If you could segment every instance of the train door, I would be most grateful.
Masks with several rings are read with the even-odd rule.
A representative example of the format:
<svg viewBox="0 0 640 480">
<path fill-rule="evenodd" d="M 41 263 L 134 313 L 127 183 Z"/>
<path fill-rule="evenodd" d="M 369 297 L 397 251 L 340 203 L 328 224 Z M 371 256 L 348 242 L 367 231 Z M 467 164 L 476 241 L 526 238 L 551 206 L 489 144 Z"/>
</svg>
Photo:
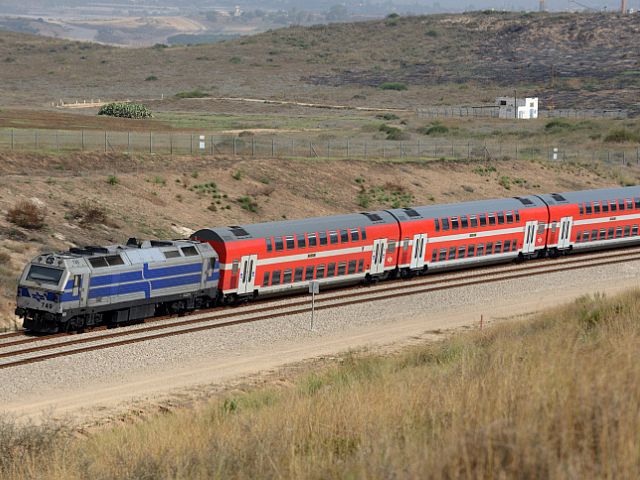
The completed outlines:
<svg viewBox="0 0 640 480">
<path fill-rule="evenodd" d="M 566 249 L 570 247 L 571 239 L 571 233 L 573 220 L 572 217 L 563 217 L 560 221 L 560 229 L 558 238 L 557 249 Z"/>
<path fill-rule="evenodd" d="M 384 272 L 385 260 L 388 242 L 388 239 L 379 239 L 373 241 L 373 247 L 371 265 L 370 273 L 373 275 L 380 274 Z"/>
<path fill-rule="evenodd" d="M 425 262 L 424 258 L 426 242 L 427 242 L 427 234 L 418 234 L 414 236 L 413 243 L 413 248 L 410 266 L 411 269 L 420 269 L 424 267 Z"/>
<path fill-rule="evenodd" d="M 523 254 L 529 254 L 534 253 L 535 249 L 536 237 L 536 230 L 538 225 L 538 221 L 531 221 L 526 223 L 524 234 L 523 246 L 522 251 Z"/>
<path fill-rule="evenodd" d="M 253 293 L 255 280 L 255 276 L 257 264 L 257 255 L 249 255 L 241 258 L 239 269 L 238 294 L 241 295 L 249 293 Z"/>
</svg>

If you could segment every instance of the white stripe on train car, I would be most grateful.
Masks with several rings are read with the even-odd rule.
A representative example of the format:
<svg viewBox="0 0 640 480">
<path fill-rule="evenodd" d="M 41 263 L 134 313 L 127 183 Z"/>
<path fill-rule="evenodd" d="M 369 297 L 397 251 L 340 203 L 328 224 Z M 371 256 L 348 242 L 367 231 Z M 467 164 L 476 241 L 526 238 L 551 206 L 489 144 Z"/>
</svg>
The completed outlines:
<svg viewBox="0 0 640 480">
<path fill-rule="evenodd" d="M 629 220 L 640 220 L 640 214 L 628 214 L 626 215 L 620 215 L 605 217 L 587 218 L 589 219 L 575 220 L 573 223 L 574 226 L 584 225 L 588 225 Z"/>
</svg>

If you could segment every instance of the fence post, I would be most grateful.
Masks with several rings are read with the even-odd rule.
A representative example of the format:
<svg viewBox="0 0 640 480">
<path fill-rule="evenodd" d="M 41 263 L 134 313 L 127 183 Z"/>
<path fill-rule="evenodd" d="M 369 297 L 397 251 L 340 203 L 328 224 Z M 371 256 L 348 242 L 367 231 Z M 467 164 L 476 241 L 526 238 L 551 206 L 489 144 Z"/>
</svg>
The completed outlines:
<svg viewBox="0 0 640 480">
<path fill-rule="evenodd" d="M 35 130 L 35 147 L 37 150 L 38 146 L 38 130 Z"/>
<path fill-rule="evenodd" d="M 56 137 L 56 150 L 59 151 L 59 132 L 60 131 L 56 130 L 55 139 Z"/>
<path fill-rule="evenodd" d="M 172 133 L 169 133 L 170 152 L 170 156 L 174 155 L 173 154 L 173 140 Z"/>
<path fill-rule="evenodd" d="M 152 133 L 150 130 L 149 137 L 149 144 L 150 154 L 154 153 L 153 152 L 153 140 Z"/>
<path fill-rule="evenodd" d="M 468 159 L 469 161 L 471 157 L 471 153 L 470 142 L 468 142 Z"/>
<path fill-rule="evenodd" d="M 331 141 L 329 138 L 327 141 L 327 157 L 330 158 L 331 158 Z"/>
<path fill-rule="evenodd" d="M 81 151 L 84 151 L 84 146 L 85 148 L 84 141 L 84 130 L 81 130 Z"/>
<path fill-rule="evenodd" d="M 454 142 L 452 139 L 451 152 L 451 157 L 454 158 L 455 156 L 454 146 Z"/>
<path fill-rule="evenodd" d="M 517 162 L 518 158 L 518 145 L 516 142 L 515 147 L 515 159 Z"/>
<path fill-rule="evenodd" d="M 366 141 L 364 142 L 363 143 L 364 158 L 366 161 L 367 157 L 367 143 Z"/>
<path fill-rule="evenodd" d="M 252 137 L 252 157 L 255 157 L 255 139 L 256 138 Z"/>
<path fill-rule="evenodd" d="M 213 135 L 210 135 L 210 154 L 213 156 L 215 153 L 215 144 Z"/>
<path fill-rule="evenodd" d="M 11 131 L 11 150 L 14 150 L 14 135 L 15 133 L 13 128 Z"/>
<path fill-rule="evenodd" d="M 422 146 L 421 143 L 421 139 L 418 139 L 418 146 L 417 157 L 420 158 L 421 156 L 421 149 L 422 151 L 421 146 Z"/>
<path fill-rule="evenodd" d="M 190 154 L 193 155 L 193 134 L 190 134 Z"/>
<path fill-rule="evenodd" d="M 622 151 L 622 166 L 625 166 L 626 163 L 625 158 L 625 151 Z"/>
<path fill-rule="evenodd" d="M 272 136 L 271 149 L 271 157 L 274 158 L 275 156 L 275 140 Z"/>
<path fill-rule="evenodd" d="M 104 151 L 106 154 L 107 150 L 107 131 L 105 131 L 104 134 Z"/>
<path fill-rule="evenodd" d="M 351 157 L 350 156 L 350 139 L 347 139 L 347 146 L 346 144 L 347 150 L 347 158 Z"/>
<path fill-rule="evenodd" d="M 129 130 L 127 133 L 127 154 L 130 154 L 131 152 L 131 133 Z"/>
<path fill-rule="evenodd" d="M 637 147 L 636 152 L 636 161 L 637 165 L 640 165 L 640 147 Z"/>
<path fill-rule="evenodd" d="M 232 140 L 233 151 L 233 155 L 235 156 L 237 155 L 236 144 L 236 137 L 234 136 Z"/>
</svg>

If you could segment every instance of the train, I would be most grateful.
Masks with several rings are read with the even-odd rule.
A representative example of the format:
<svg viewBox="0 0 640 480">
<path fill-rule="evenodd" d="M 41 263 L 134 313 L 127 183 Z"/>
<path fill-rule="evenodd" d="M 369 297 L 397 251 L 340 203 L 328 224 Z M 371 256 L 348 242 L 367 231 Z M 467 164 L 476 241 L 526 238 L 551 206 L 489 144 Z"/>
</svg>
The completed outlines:
<svg viewBox="0 0 640 480">
<path fill-rule="evenodd" d="M 188 240 L 136 242 L 134 238 L 124 246 L 87 247 L 56 254 L 42 254 L 26 266 L 19 283 L 16 314 L 23 319 L 25 328 L 34 332 L 73 331 L 102 324 L 114 325 L 137 320 L 163 312 L 176 313 L 219 304 L 235 304 L 262 297 L 292 294 L 307 290 L 311 282 L 317 282 L 321 289 L 359 283 L 372 283 L 394 277 L 411 277 L 434 272 L 525 260 L 538 257 L 557 257 L 575 251 L 605 249 L 640 243 L 640 187 L 628 187 L 532 195 L 458 203 L 401 208 L 313 218 L 199 229 Z"/>
</svg>

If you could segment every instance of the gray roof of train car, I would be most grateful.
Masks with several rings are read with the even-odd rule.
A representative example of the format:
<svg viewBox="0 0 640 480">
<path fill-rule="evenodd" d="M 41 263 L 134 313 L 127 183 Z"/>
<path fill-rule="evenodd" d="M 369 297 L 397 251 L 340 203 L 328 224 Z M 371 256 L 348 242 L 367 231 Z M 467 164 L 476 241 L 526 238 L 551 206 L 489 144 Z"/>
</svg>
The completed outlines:
<svg viewBox="0 0 640 480">
<path fill-rule="evenodd" d="M 241 225 L 237 227 L 246 231 L 248 235 L 237 236 L 233 233 L 234 227 L 218 227 L 199 230 L 192 235 L 205 240 L 218 240 L 214 238 L 207 238 L 212 236 L 211 232 L 225 242 L 236 241 L 259 238 L 277 237 L 330 230 L 338 230 L 351 228 L 368 227 L 374 225 L 396 224 L 396 220 L 387 212 L 383 211 L 367 212 L 381 216 L 381 221 L 373 221 L 363 213 L 351 214 L 303 219 Z"/>
<path fill-rule="evenodd" d="M 626 187 L 590 190 L 578 191 L 558 193 L 570 203 L 576 203 L 618 199 L 623 198 L 633 198 L 640 197 L 640 186 L 634 186 L 630 187 Z M 558 201 L 552 197 L 552 194 L 544 194 L 539 196 L 544 199 L 551 206 L 564 204 L 566 202 Z"/>
<path fill-rule="evenodd" d="M 423 206 L 415 207 L 411 209 L 396 209 L 388 210 L 392 213 L 401 221 L 409 221 L 445 217 L 457 217 L 461 215 L 474 215 L 502 211 L 523 210 L 529 208 L 542 207 L 546 204 L 538 198 L 534 196 L 520 197 L 531 201 L 531 205 L 526 205 L 516 198 L 511 198 L 484 200 L 458 203 Z M 414 210 L 421 216 L 417 217 L 412 217 L 406 214 L 411 210 Z"/>
</svg>

